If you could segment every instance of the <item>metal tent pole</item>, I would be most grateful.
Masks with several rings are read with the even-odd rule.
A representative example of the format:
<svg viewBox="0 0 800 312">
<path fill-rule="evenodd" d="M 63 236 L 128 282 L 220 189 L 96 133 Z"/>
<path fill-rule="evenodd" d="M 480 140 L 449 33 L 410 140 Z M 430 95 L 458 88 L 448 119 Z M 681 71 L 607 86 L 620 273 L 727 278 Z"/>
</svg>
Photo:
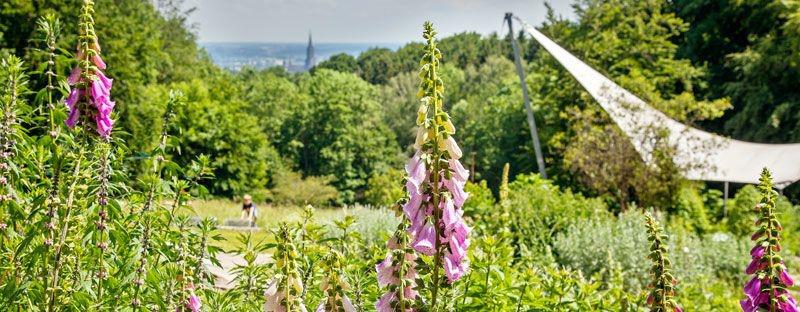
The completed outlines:
<svg viewBox="0 0 800 312">
<path fill-rule="evenodd" d="M 516 70 L 518 74 L 520 81 L 524 104 L 526 109 L 527 117 L 527 121 L 529 125 L 531 137 L 533 141 L 539 172 L 543 178 L 547 178 L 543 156 L 541 150 L 536 124 L 531 106 L 526 83 L 526 76 L 522 66 L 522 64 L 519 45 L 514 34 L 512 20 L 512 13 L 509 12 L 505 14 L 505 20 L 507 21 L 509 30 L 509 36 L 512 44 L 512 48 L 514 55 Z"/>
<path fill-rule="evenodd" d="M 727 203 L 729 195 L 729 183 L 730 182 L 726 181 L 724 183 L 724 190 L 723 209 L 723 217 L 727 217 Z"/>
</svg>

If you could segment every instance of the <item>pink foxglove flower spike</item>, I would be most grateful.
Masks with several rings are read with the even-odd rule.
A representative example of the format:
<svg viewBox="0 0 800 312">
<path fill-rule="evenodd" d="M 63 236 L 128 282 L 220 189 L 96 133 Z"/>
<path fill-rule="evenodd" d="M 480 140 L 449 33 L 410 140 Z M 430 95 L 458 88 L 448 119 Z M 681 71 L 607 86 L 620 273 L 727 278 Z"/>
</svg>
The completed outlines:
<svg viewBox="0 0 800 312">
<path fill-rule="evenodd" d="M 301 294 L 304 286 L 299 272 L 297 262 L 298 252 L 293 242 L 295 234 L 286 223 L 281 223 L 278 230 L 275 235 L 277 245 L 273 258 L 276 264 L 277 273 L 273 279 L 268 284 L 264 293 L 266 301 L 264 307 L 264 312 L 307 312 L 306 308 L 301 298 Z"/>
<path fill-rule="evenodd" d="M 419 95 L 421 103 L 416 116 L 418 131 L 414 145 L 415 153 L 406 166 L 408 198 L 402 208 L 407 223 L 408 241 L 397 235 L 393 238 L 398 242 L 408 242 L 415 252 L 434 258 L 430 274 L 432 280 L 430 308 L 435 309 L 437 305 L 438 288 L 445 277 L 449 283 L 457 282 L 469 269 L 467 253 L 470 229 L 465 223 L 462 208 L 469 195 L 463 190 L 470 174 L 460 162 L 462 152 L 453 136 L 456 130 L 448 114 L 444 111 L 443 100 L 444 85 L 438 73 L 442 53 L 436 48 L 435 31 L 430 21 L 424 24 L 423 38 L 427 41 L 422 58 L 420 73 L 421 78 Z M 403 274 L 398 274 L 397 264 L 416 261 L 416 254 L 396 252 L 403 249 L 404 244 L 396 248 L 389 243 L 390 254 L 377 267 L 380 286 L 395 285 Z M 383 295 L 375 306 L 380 311 L 397 311 L 397 303 L 407 299 L 403 292 L 389 290 Z M 418 296 L 412 287 L 407 289 L 409 295 Z M 401 310 L 409 308 L 405 305 Z"/>
<path fill-rule="evenodd" d="M 108 78 L 102 70 L 106 70 L 106 64 L 102 59 L 100 53 L 101 49 L 96 36 L 92 15 L 94 11 L 93 6 L 93 0 L 85 0 L 81 15 L 79 41 L 76 56 L 78 64 L 71 72 L 68 78 L 68 82 L 71 87 L 70 92 L 65 102 L 69 110 L 69 115 L 66 123 L 71 129 L 80 123 L 86 127 L 94 129 L 100 137 L 108 139 L 115 121 L 110 118 L 116 102 L 111 100 L 110 92 L 114 81 Z"/>
<path fill-rule="evenodd" d="M 411 223 L 409 230 L 414 238 L 414 247 L 418 252 L 435 257 L 432 306 L 436 303 L 436 289 L 438 285 L 438 271 L 441 266 L 448 282 L 452 283 L 461 278 L 468 270 L 468 260 L 466 254 L 469 244 L 469 235 L 470 229 L 463 220 L 463 206 L 469 195 L 464 190 L 469 174 L 460 161 L 462 152 L 453 136 L 456 130 L 449 115 L 444 111 L 443 102 L 444 85 L 438 73 L 442 53 L 436 48 L 435 31 L 431 23 L 425 23 L 423 36 L 427 41 L 420 72 L 421 81 L 420 88 L 421 105 L 417 113 L 417 124 L 420 130 L 415 145 L 416 152 L 406 168 L 410 179 L 407 188 L 410 199 L 404 210 Z"/>
<path fill-rule="evenodd" d="M 323 263 L 324 268 L 326 273 L 324 278 L 320 287 L 325 296 L 323 300 L 317 307 L 316 312 L 357 312 L 350 299 L 345 293 L 349 289 L 349 285 L 345 279 L 342 268 L 342 255 L 338 252 L 334 250 L 330 250 Z"/>
<path fill-rule="evenodd" d="M 793 286 L 795 282 L 788 272 L 785 263 L 779 253 L 781 249 L 780 240 L 781 227 L 774 210 L 778 192 L 774 191 L 770 172 L 765 167 L 761 175 L 759 187 L 762 197 L 756 208 L 760 215 L 756 223 L 758 227 L 756 231 L 750 238 L 756 242 L 750 253 L 752 260 L 746 269 L 746 273 L 754 276 L 744 285 L 744 291 L 746 298 L 740 301 L 742 311 L 747 312 L 767 311 L 774 312 L 795 312 L 799 311 L 796 301 L 786 288 Z"/>
<path fill-rule="evenodd" d="M 415 262 L 417 257 L 414 251 L 409 245 L 409 239 L 406 227 L 408 221 L 402 221 L 393 237 L 386 243 L 389 250 L 385 259 L 376 266 L 379 287 L 387 290 L 383 295 L 382 294 L 374 306 L 378 312 L 393 312 L 398 311 L 409 312 L 418 311 L 415 307 L 418 297 L 416 289 L 415 291 L 417 274 Z"/>
<path fill-rule="evenodd" d="M 666 245 L 667 235 L 663 234 L 658 222 L 648 213 L 645 216 L 648 233 L 648 238 L 650 242 L 650 253 L 647 255 L 653 264 L 650 271 L 652 281 L 649 286 L 650 290 L 646 300 L 647 304 L 652 312 L 682 312 L 682 309 L 675 300 L 677 280 L 672 275 L 670 271 L 670 262 L 667 256 L 668 249 Z"/>
</svg>

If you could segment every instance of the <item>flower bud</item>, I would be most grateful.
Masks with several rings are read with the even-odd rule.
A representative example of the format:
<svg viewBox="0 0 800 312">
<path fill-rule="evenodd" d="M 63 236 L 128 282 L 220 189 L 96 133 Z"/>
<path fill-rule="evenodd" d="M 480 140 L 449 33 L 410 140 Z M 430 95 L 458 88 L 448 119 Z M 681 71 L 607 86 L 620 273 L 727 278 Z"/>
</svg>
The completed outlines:
<svg viewBox="0 0 800 312">
<path fill-rule="evenodd" d="M 427 97 L 422 100 L 423 103 L 419 106 L 419 108 L 417 113 L 417 117 L 416 124 L 420 126 L 424 124 L 424 123 L 427 118 L 428 105 L 427 102 Z"/>
<path fill-rule="evenodd" d="M 455 134 L 456 131 L 454 126 L 452 123 L 451 119 L 449 117 L 444 121 L 443 126 L 443 127 L 447 133 L 451 135 L 454 134 Z"/>
<path fill-rule="evenodd" d="M 415 149 L 421 149 L 424 144 L 428 141 L 428 129 L 427 129 L 423 127 L 419 127 L 415 141 L 414 146 Z"/>
<path fill-rule="evenodd" d="M 451 159 L 459 160 L 462 156 L 462 152 L 461 150 L 455 141 L 452 136 L 448 136 L 445 142 L 445 148 L 448 152 L 450 156 Z"/>
</svg>

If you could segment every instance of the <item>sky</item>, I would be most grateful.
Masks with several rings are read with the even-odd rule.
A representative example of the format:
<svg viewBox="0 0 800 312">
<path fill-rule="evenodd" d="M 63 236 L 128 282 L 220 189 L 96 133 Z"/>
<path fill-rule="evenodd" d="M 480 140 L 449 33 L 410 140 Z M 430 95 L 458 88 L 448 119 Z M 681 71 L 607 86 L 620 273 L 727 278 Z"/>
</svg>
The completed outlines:
<svg viewBox="0 0 800 312">
<path fill-rule="evenodd" d="M 402 43 L 421 40 L 422 23 L 426 20 L 431 20 L 442 36 L 465 31 L 476 31 L 483 34 L 508 31 L 501 22 L 505 12 L 511 11 L 535 26 L 544 20 L 546 12 L 543 0 L 321 0 L 186 0 L 184 6 L 197 8 L 190 16 L 190 22 L 194 24 L 201 42 L 302 42 L 307 40 L 308 33 L 313 32 L 314 42 L 360 43 Z M 571 0 L 549 0 L 557 14 L 567 18 L 573 18 Z"/>
</svg>

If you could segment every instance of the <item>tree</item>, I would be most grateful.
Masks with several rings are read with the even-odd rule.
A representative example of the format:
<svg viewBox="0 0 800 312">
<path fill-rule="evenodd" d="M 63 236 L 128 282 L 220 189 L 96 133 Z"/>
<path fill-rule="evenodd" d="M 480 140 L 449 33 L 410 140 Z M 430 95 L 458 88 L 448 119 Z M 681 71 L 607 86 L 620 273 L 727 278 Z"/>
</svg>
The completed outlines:
<svg viewBox="0 0 800 312">
<path fill-rule="evenodd" d="M 386 48 L 371 48 L 361 53 L 358 58 L 358 63 L 360 71 L 360 76 L 365 80 L 373 84 L 384 84 L 392 77 L 398 73 L 398 67 L 392 51 Z"/>
<path fill-rule="evenodd" d="M 239 91 L 234 86 L 232 77 L 223 75 L 213 81 L 196 79 L 189 82 L 176 83 L 168 86 L 156 85 L 143 89 L 143 104 L 132 108 L 130 123 L 134 136 L 142 146 L 155 146 L 161 125 L 161 120 L 158 116 L 163 113 L 163 107 L 159 105 L 167 96 L 167 87 L 181 91 L 186 95 L 186 106 L 175 107 L 175 115 L 169 128 L 183 131 L 175 137 L 174 145 L 181 148 L 171 151 L 167 158 L 180 165 L 187 165 L 199 155 L 207 155 L 212 161 L 214 172 L 214 179 L 202 181 L 212 194 L 226 196 L 240 195 L 246 192 L 261 191 L 267 187 L 273 174 L 284 166 L 276 151 L 270 144 L 256 117 L 247 111 L 247 105 L 235 94 Z"/>
<path fill-rule="evenodd" d="M 526 119 L 519 82 L 512 62 L 500 56 L 491 56 L 479 67 L 470 65 L 465 71 L 460 94 L 453 98 L 453 116 L 457 123 L 456 127 L 461 130 L 465 166 L 474 172 L 475 179 L 488 181 L 491 186 L 499 185 L 503 166 L 509 162 L 515 172 L 526 172 L 535 170 L 535 160 Z"/>
<path fill-rule="evenodd" d="M 772 142 L 800 142 L 800 116 L 796 113 L 800 105 L 800 89 L 796 86 L 800 78 L 800 54 L 796 53 L 800 41 L 800 18 L 797 13 L 800 9 L 798 1 L 775 1 L 769 0 L 739 1 L 681 0 L 674 3 L 674 10 L 683 18 L 693 23 L 693 27 L 682 36 L 682 52 L 696 64 L 708 64 L 710 70 L 711 96 L 730 96 L 733 106 L 732 112 L 716 122 L 708 123 L 709 127 L 742 139 Z"/>
<path fill-rule="evenodd" d="M 339 53 L 331 56 L 331 57 L 315 66 L 312 70 L 323 69 L 328 69 L 346 73 L 357 73 L 359 69 L 359 65 L 355 58 L 349 54 L 343 53 Z"/>
<path fill-rule="evenodd" d="M 245 104 L 246 112 L 256 118 L 261 129 L 272 144 L 279 144 L 281 141 L 280 137 L 283 124 L 295 108 L 299 107 L 302 102 L 307 100 L 306 97 L 292 81 L 285 77 L 280 76 L 270 69 L 259 71 L 246 68 L 235 74 L 237 89 L 236 93 Z"/>
<path fill-rule="evenodd" d="M 334 177 L 333 185 L 337 187 L 344 202 L 352 202 L 361 198 L 369 178 L 376 169 L 386 166 L 397 165 L 398 150 L 393 134 L 383 122 L 376 88 L 352 74 L 341 73 L 326 69 L 319 69 L 312 75 L 304 75 L 299 82 L 300 91 L 309 96 L 307 101 L 294 109 L 291 116 L 284 124 L 281 144 L 282 154 L 290 156 L 296 165 L 307 176 L 323 176 L 330 175 Z"/>
<path fill-rule="evenodd" d="M 674 14 L 669 12 L 665 2 L 620 0 L 604 1 L 586 0 L 577 7 L 578 22 L 574 25 L 570 22 L 550 19 L 543 27 L 544 31 L 583 60 L 670 117 L 686 123 L 719 117 L 730 104 L 727 99 L 710 100 L 698 99 L 695 94 L 702 94 L 705 88 L 706 70 L 676 57 L 678 46 L 672 41 L 689 26 Z M 531 62 L 529 79 L 535 103 L 546 109 L 545 120 L 550 116 L 557 116 L 566 127 L 555 125 L 561 129 L 544 138 L 563 155 L 561 168 L 554 168 L 563 183 L 577 182 L 593 192 L 611 195 L 624 208 L 627 200 L 637 200 L 644 206 L 668 208 L 681 185 L 680 168 L 676 168 L 671 159 L 674 147 L 664 142 L 665 133 L 660 128 L 645 129 L 660 146 L 653 163 L 645 164 L 635 152 L 629 140 L 596 105 L 593 99 L 544 52 L 540 52 L 538 59 Z"/>
</svg>

